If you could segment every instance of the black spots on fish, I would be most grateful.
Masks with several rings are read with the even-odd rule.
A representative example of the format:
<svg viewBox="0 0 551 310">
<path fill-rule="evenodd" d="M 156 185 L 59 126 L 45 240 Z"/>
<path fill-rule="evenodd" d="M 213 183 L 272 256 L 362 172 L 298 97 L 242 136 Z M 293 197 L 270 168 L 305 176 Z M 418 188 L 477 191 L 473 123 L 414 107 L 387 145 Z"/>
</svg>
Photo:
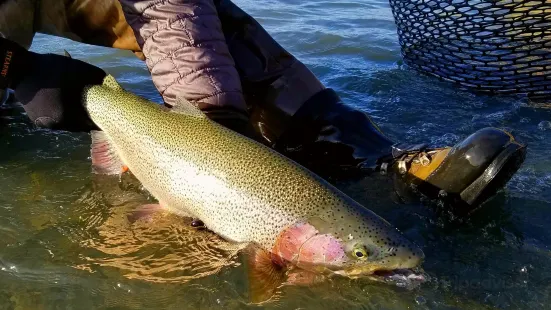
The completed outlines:
<svg viewBox="0 0 551 310">
<path fill-rule="evenodd" d="M 362 211 L 358 211 L 348 197 L 325 186 L 311 173 L 290 163 L 287 159 L 271 150 L 257 146 L 251 141 L 238 138 L 234 132 L 207 120 L 172 112 L 161 111 L 157 107 L 141 105 L 135 97 L 113 91 L 90 91 L 96 98 L 92 99 L 99 102 L 93 118 L 115 135 L 120 148 L 125 150 L 126 157 L 136 163 L 134 172 L 146 181 L 141 183 L 172 208 L 178 208 L 189 212 L 204 220 L 214 232 L 238 240 L 256 240 L 267 249 L 285 228 L 296 223 L 297 219 L 321 216 L 346 238 L 352 231 L 355 238 L 365 238 L 369 231 L 370 239 L 382 230 L 367 228 L 380 220 Z"/>
</svg>

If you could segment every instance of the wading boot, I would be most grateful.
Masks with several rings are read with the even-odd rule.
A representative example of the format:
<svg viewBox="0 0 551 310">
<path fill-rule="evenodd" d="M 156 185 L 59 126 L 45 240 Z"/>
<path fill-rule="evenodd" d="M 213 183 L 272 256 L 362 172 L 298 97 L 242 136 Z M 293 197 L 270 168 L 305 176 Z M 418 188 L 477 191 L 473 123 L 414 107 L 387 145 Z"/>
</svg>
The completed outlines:
<svg viewBox="0 0 551 310">
<path fill-rule="evenodd" d="M 354 109 L 343 103 L 334 90 L 324 87 L 311 71 L 276 42 L 263 28 L 260 24 L 230 1 L 220 0 L 215 2 L 229 49 L 240 75 L 243 89 L 251 117 L 251 121 L 262 142 L 324 177 L 362 175 L 373 172 L 389 175 L 405 184 L 420 196 L 452 202 L 455 213 L 468 214 L 506 184 L 524 161 L 526 149 L 509 134 L 499 129 L 487 128 L 478 131 L 452 147 L 430 147 L 426 145 L 410 145 L 397 143 L 384 135 L 366 113 Z"/>
<path fill-rule="evenodd" d="M 472 134 L 452 147 L 432 148 L 425 145 L 414 146 L 403 144 L 394 145 L 390 154 L 379 159 L 377 167 L 382 174 L 388 174 L 391 168 L 396 182 L 395 187 L 403 194 L 420 194 L 429 198 L 437 198 L 452 208 L 452 212 L 457 215 L 467 215 L 477 209 L 481 204 L 503 188 L 524 162 L 526 153 L 526 147 L 517 142 L 511 134 L 496 128 L 484 128 Z"/>
</svg>

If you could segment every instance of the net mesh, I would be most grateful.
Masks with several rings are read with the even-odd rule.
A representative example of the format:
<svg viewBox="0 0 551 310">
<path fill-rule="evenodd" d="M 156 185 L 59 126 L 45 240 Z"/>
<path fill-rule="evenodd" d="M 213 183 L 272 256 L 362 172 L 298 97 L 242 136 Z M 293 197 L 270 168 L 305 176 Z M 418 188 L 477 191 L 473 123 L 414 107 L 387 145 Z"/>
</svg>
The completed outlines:
<svg viewBox="0 0 551 310">
<path fill-rule="evenodd" d="M 402 55 L 406 64 L 415 69 L 470 88 L 488 92 L 524 94 L 551 97 L 551 1 L 505 0 L 501 1 L 481 0 L 389 0 L 397 26 Z"/>
</svg>

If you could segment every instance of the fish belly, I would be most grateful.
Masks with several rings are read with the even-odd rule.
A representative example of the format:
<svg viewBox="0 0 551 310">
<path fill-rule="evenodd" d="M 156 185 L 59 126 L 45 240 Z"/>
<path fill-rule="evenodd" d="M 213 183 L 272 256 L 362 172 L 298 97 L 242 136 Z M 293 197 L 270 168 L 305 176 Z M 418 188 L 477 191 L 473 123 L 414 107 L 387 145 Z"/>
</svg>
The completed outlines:
<svg viewBox="0 0 551 310">
<path fill-rule="evenodd" d="M 286 215 L 260 196 L 255 194 L 251 191 L 245 191 L 235 186 L 231 179 L 230 172 L 226 171 L 223 166 L 211 165 L 205 165 L 201 159 L 215 154 L 202 154 L 201 146 L 193 147 L 189 145 L 173 149 L 157 140 L 152 136 L 144 135 L 134 136 L 125 134 L 125 125 L 120 123 L 120 128 L 110 138 L 116 146 L 122 160 L 141 183 L 163 206 L 172 212 L 202 220 L 209 229 L 230 241 L 237 242 L 257 242 L 265 245 L 269 248 L 277 236 L 276 232 L 280 229 L 269 229 L 270 223 L 292 222 Z M 258 227 L 259 221 L 264 223 L 264 232 Z"/>
</svg>

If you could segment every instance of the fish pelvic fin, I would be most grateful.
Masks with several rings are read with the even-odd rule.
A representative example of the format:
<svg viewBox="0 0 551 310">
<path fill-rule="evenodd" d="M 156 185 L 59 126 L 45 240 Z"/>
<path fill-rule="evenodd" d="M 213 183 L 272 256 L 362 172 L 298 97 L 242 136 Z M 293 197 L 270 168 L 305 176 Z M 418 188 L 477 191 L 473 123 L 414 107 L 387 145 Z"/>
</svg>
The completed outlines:
<svg viewBox="0 0 551 310">
<path fill-rule="evenodd" d="M 103 86 L 112 90 L 122 91 L 124 89 L 120 85 L 112 75 L 109 74 L 104 78 L 102 86 L 103 84 Z"/>
<path fill-rule="evenodd" d="M 165 214 L 166 208 L 162 206 L 159 202 L 158 204 L 146 204 L 141 206 L 135 210 L 131 213 L 127 215 L 127 218 L 131 224 L 139 220 L 142 220 L 148 222 L 152 222 L 155 216 L 155 215 L 163 213 Z"/>
<path fill-rule="evenodd" d="M 178 113 L 200 118 L 206 118 L 206 115 L 197 107 L 192 103 L 183 97 L 181 96 L 176 100 L 176 104 L 169 110 L 174 113 Z"/>
<path fill-rule="evenodd" d="M 278 289 L 284 284 L 286 277 L 286 267 L 278 264 L 272 260 L 272 254 L 262 249 L 258 245 L 251 244 L 246 250 L 245 255 L 248 278 L 249 300 L 253 303 L 258 304 L 277 299 Z"/>
<path fill-rule="evenodd" d="M 129 169 L 123 162 L 117 153 L 114 146 L 106 134 L 101 131 L 91 131 L 92 143 L 91 149 L 92 169 L 94 174 L 113 175 L 120 175 Z"/>
</svg>

